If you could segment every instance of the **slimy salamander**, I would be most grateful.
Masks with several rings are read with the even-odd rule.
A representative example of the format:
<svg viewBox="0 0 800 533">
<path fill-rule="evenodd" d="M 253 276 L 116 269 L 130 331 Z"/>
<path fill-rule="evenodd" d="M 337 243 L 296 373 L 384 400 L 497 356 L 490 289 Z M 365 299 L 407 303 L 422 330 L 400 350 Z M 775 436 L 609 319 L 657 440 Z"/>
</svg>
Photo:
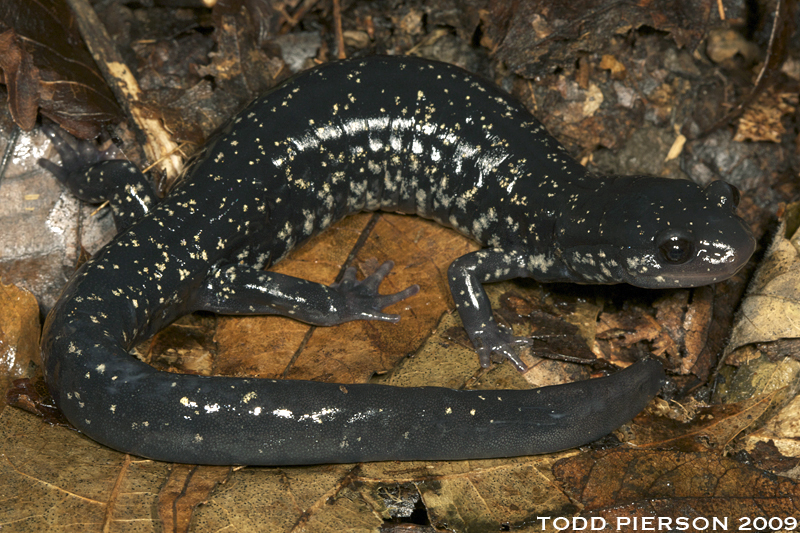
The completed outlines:
<svg viewBox="0 0 800 533">
<path fill-rule="evenodd" d="M 470 459 L 546 453 L 583 444 L 605 435 L 637 414 L 660 388 L 664 373 L 657 361 L 645 360 L 609 377 L 530 390 L 459 390 L 183 375 L 158 371 L 128 354 L 132 347 L 183 315 L 200 309 L 225 314 L 280 314 L 323 326 L 354 320 L 398 320 L 381 310 L 417 292 L 416 286 L 392 295 L 378 295 L 378 286 L 393 266 L 389 262 L 360 282 L 351 268 L 340 283 L 326 286 L 263 270 L 301 243 L 348 214 L 364 210 L 398 211 L 430 218 L 478 241 L 486 247 L 454 260 L 447 273 L 453 299 L 483 366 L 500 356 L 523 368 L 515 349 L 528 342 L 497 326 L 482 284 L 525 276 L 546 282 L 625 283 L 650 288 L 699 286 L 728 278 L 744 265 L 754 250 L 754 237 L 737 214 L 738 191 L 720 180 L 703 188 L 689 181 L 643 176 L 596 176 L 574 161 L 523 106 L 494 86 L 452 65 L 408 57 L 372 57 L 331 63 L 303 72 L 254 101 L 208 144 L 173 194 L 158 202 L 147 179 L 128 161 L 99 161 L 91 165 L 51 128 L 46 130 L 61 154 L 63 167 L 44 163 L 77 197 L 90 203 L 110 199 L 119 235 L 78 270 L 46 319 L 41 346 L 46 379 L 55 401 L 72 424 L 89 437 L 118 450 L 153 459 L 185 463 L 274 465 L 394 460 Z"/>
</svg>

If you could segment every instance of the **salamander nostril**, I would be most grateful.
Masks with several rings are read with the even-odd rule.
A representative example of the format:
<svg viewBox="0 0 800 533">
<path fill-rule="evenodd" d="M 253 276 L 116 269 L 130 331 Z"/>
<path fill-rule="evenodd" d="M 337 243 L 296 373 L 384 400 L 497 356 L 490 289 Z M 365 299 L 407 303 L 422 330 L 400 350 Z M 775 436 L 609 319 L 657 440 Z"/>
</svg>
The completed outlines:
<svg viewBox="0 0 800 533">
<path fill-rule="evenodd" d="M 738 208 L 741 197 L 740 192 L 737 187 L 736 187 L 732 185 L 728 184 L 730 186 L 731 190 L 732 200 L 734 209 Z"/>
<path fill-rule="evenodd" d="M 718 197 L 722 203 L 731 203 L 733 211 L 738 207 L 741 196 L 739 190 L 734 186 L 722 180 L 712 182 L 704 188 L 705 196 L 711 200 Z"/>
</svg>

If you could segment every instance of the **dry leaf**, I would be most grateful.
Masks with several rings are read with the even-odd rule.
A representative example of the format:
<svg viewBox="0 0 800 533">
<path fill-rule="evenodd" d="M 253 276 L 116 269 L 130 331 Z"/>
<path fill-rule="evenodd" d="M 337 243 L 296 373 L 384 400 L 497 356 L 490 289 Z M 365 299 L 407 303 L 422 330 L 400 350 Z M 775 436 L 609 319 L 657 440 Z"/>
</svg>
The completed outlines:
<svg viewBox="0 0 800 533">
<path fill-rule="evenodd" d="M 158 512 L 162 525 L 162 530 L 176 533 L 189 531 L 194 510 L 197 506 L 206 502 L 218 485 L 227 481 L 232 473 L 232 467 L 183 465 L 175 464 L 171 469 L 168 479 L 158 494 Z"/>
<path fill-rule="evenodd" d="M 773 441 L 779 452 L 788 457 L 800 457 L 800 447 L 796 444 L 800 431 L 795 421 L 798 410 L 798 399 L 788 401 L 800 390 L 800 363 L 790 348 L 791 344 L 783 342 L 789 351 L 783 354 L 764 355 L 758 348 L 763 342 L 777 345 L 780 340 L 800 338 L 800 252 L 800 231 L 796 230 L 796 222 L 800 214 L 800 204 L 793 204 L 786 209 L 779 229 L 750 285 L 732 334 L 726 363 L 738 366 L 735 372 L 729 368 L 723 369 L 726 378 L 717 391 L 715 400 L 725 402 L 737 401 L 751 396 L 787 387 L 785 394 L 788 398 L 781 403 L 782 409 L 761 428 L 742 439 L 740 445 L 751 452 L 761 442 Z M 787 227 L 793 228 L 793 235 L 787 236 Z"/>
<path fill-rule="evenodd" d="M 676 9 L 673 2 L 656 1 L 645 4 L 631 3 L 600 3 L 589 0 L 568 3 L 543 0 L 516 2 L 506 0 L 491 3 L 484 30 L 489 41 L 500 44 L 494 52 L 518 74 L 530 79 L 545 75 L 558 67 L 573 68 L 575 57 L 604 50 L 609 39 L 644 25 L 669 33 L 678 46 L 692 49 L 704 37 L 711 12 L 710 3 L 695 3 L 683 9 Z"/>
<path fill-rule="evenodd" d="M 16 379 L 33 377 L 33 371 L 39 363 L 39 339 L 40 335 L 39 312 L 38 304 L 32 294 L 13 285 L 5 285 L 0 282 L 0 392 L 5 392 Z M 0 398 L 0 411 L 4 407 L 6 395 L 2 394 Z"/>
<path fill-rule="evenodd" d="M 786 132 L 783 122 L 784 117 L 794 113 L 798 100 L 798 95 L 794 92 L 787 92 L 779 93 L 773 87 L 764 91 L 750 106 L 746 108 L 739 120 L 734 140 L 738 142 L 748 141 L 768 141 L 780 144 L 782 137 Z"/>
<path fill-rule="evenodd" d="M 449 263 L 455 258 L 478 248 L 474 243 L 437 224 L 414 217 L 385 214 L 363 214 L 347 218 L 293 253 L 277 265 L 275 271 L 326 284 L 333 283 L 350 254 L 355 253 L 354 265 L 360 278 L 370 275 L 383 261 L 393 259 L 397 265 L 380 286 L 381 293 L 397 292 L 415 283 L 422 287 L 419 294 L 386 310 L 402 315 L 399 323 L 356 321 L 333 327 L 313 327 L 285 317 L 218 317 L 215 336 L 216 352 L 212 362 L 204 366 L 214 374 L 255 376 L 265 378 L 311 379 L 344 383 L 367 382 L 374 374 L 389 371 L 407 355 L 416 351 L 451 306 L 445 275 Z M 200 345 L 188 343 L 184 335 L 178 337 L 176 346 L 163 341 L 164 335 L 173 335 L 174 325 L 158 336 L 156 341 L 147 344 L 151 358 L 163 359 L 166 352 L 192 352 Z M 176 358 L 174 368 L 182 372 L 199 370 L 199 365 L 187 366 L 189 358 Z M 194 357 L 202 357 L 202 350 L 198 350 Z M 473 354 L 473 365 L 478 363 Z"/>
<path fill-rule="evenodd" d="M 0 64 L 9 92 L 9 105 L 15 122 L 24 130 L 31 130 L 35 124 L 37 110 L 60 125 L 72 134 L 82 138 L 97 137 L 101 125 L 119 119 L 121 113 L 113 96 L 95 65 L 92 57 L 83 45 L 74 17 L 66 2 L 38 2 L 20 0 L 4 2 L 0 15 Z"/>
<path fill-rule="evenodd" d="M 742 439 L 741 446 L 750 452 L 754 452 L 759 443 L 771 443 L 776 447 L 778 452 L 785 457 L 800 457 L 800 397 L 796 397 L 774 416 L 761 428 L 751 433 Z"/>
<path fill-rule="evenodd" d="M 740 316 L 734 326 L 728 350 L 731 351 L 746 344 L 773 341 L 783 338 L 795 338 L 800 336 L 800 231 L 796 231 L 789 239 L 785 235 L 785 222 L 778 231 L 750 285 L 745 298 L 742 302 Z M 791 210 L 800 210 L 800 203 L 787 208 L 787 217 L 793 216 Z"/>
<path fill-rule="evenodd" d="M 630 424 L 632 435 L 628 440 L 641 448 L 655 448 L 694 452 L 712 451 L 718 453 L 727 452 L 727 447 L 736 437 L 753 429 L 765 418 L 774 414 L 777 408 L 785 404 L 788 391 L 784 389 L 780 389 L 745 399 L 738 403 L 718 404 L 700 407 L 692 406 L 692 420 L 686 424 L 682 422 L 682 406 L 678 404 L 674 408 L 677 412 L 671 421 L 664 418 L 657 419 L 647 411 L 639 416 Z"/>
<path fill-rule="evenodd" d="M 795 482 L 783 477 L 771 475 L 761 470 L 726 457 L 710 454 L 684 453 L 668 451 L 641 451 L 624 449 L 585 454 L 560 461 L 554 465 L 553 471 L 556 478 L 573 498 L 584 506 L 581 517 L 600 517 L 612 525 L 612 530 L 642 530 L 632 527 L 632 519 L 653 518 L 670 518 L 673 524 L 664 530 L 675 528 L 677 519 L 688 519 L 690 525 L 694 518 L 727 520 L 725 531 L 735 531 L 741 526 L 740 517 L 763 517 L 780 519 L 795 516 L 800 512 L 800 486 Z"/>
<path fill-rule="evenodd" d="M 104 527 L 119 531 L 125 524 L 137 523 L 138 531 L 160 531 L 153 504 L 168 474 L 170 465 L 131 457 L 100 446 L 74 430 L 46 425 L 37 417 L 18 409 L 6 408 L 0 416 L 0 493 L 4 499 L 0 510 L 0 526 L 11 531 L 102 531 Z"/>
</svg>

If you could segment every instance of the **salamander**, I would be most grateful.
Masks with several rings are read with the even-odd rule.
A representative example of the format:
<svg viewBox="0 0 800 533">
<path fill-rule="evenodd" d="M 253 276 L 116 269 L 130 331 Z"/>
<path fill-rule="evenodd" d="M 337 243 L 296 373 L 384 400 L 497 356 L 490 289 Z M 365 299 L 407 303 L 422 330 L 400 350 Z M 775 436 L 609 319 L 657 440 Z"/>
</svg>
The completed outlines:
<svg viewBox="0 0 800 533">
<path fill-rule="evenodd" d="M 588 443 L 614 430 L 637 414 L 659 390 L 665 375 L 659 362 L 648 358 L 608 377 L 529 390 L 460 390 L 186 375 L 159 371 L 129 355 L 132 348 L 184 314 L 202 310 L 225 314 L 277 314 L 324 326 L 355 320 L 399 320 L 382 310 L 418 292 L 416 285 L 392 295 L 380 295 L 377 288 L 393 266 L 388 262 L 360 282 L 351 267 L 340 282 L 327 286 L 264 270 L 302 242 L 352 212 L 381 210 L 420 215 L 467 235 L 485 247 L 454 260 L 446 273 L 454 302 L 483 367 L 504 358 L 524 370 L 517 350 L 528 342 L 497 325 L 482 284 L 524 276 L 541 281 L 601 284 L 625 283 L 648 288 L 691 287 L 725 280 L 742 267 L 756 245 L 748 226 L 737 216 L 738 190 L 721 180 L 702 187 L 690 181 L 647 176 L 598 176 L 577 163 L 521 104 L 492 84 L 452 65 L 415 58 L 381 56 L 327 63 L 301 73 L 255 100 L 208 142 L 175 191 L 159 202 L 148 180 L 128 161 L 86 161 L 87 150 L 75 147 L 52 128 L 46 129 L 62 159 L 62 166 L 43 162 L 78 198 L 91 203 L 110 200 L 119 234 L 76 272 L 45 321 L 41 347 L 45 377 L 56 403 L 73 425 L 89 437 L 112 448 L 146 458 L 182 463 L 278 465 L 395 460 L 435 460 L 504 457 L 552 452 Z"/>
</svg>

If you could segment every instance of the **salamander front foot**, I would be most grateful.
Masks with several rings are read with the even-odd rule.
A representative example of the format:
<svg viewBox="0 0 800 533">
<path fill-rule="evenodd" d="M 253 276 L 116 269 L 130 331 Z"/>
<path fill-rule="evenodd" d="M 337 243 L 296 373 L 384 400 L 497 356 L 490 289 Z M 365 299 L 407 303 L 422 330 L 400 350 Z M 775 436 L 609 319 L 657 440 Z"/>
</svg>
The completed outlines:
<svg viewBox="0 0 800 533">
<path fill-rule="evenodd" d="M 371 275 L 360 281 L 356 280 L 356 270 L 353 266 L 346 269 L 341 281 L 330 285 L 329 287 L 339 293 L 345 301 L 345 309 L 339 313 L 340 322 L 355 320 L 380 320 L 392 322 L 399 322 L 400 316 L 396 314 L 387 314 L 382 312 L 383 309 L 412 296 L 418 293 L 420 287 L 415 284 L 397 293 L 384 295 L 378 293 L 379 286 L 394 266 L 393 261 L 386 261 Z"/>
<path fill-rule="evenodd" d="M 63 184 L 70 188 L 74 192 L 80 188 L 83 171 L 88 170 L 91 165 L 108 158 L 106 153 L 97 149 L 93 141 L 76 139 L 69 135 L 57 126 L 44 122 L 41 127 L 42 132 L 50 139 L 55 149 L 61 158 L 61 166 L 47 159 L 39 159 L 38 164 L 53 175 Z"/>
<path fill-rule="evenodd" d="M 75 139 L 56 126 L 46 123 L 41 126 L 44 134 L 50 138 L 61 159 L 61 166 L 46 159 L 39 159 L 38 164 L 57 178 L 74 196 L 87 203 L 98 204 L 108 201 L 111 207 L 118 232 L 122 232 L 149 212 L 149 210 L 159 202 L 149 181 L 131 161 L 114 159 L 116 148 L 103 151 L 99 150 L 93 141 L 88 141 Z"/>
</svg>

